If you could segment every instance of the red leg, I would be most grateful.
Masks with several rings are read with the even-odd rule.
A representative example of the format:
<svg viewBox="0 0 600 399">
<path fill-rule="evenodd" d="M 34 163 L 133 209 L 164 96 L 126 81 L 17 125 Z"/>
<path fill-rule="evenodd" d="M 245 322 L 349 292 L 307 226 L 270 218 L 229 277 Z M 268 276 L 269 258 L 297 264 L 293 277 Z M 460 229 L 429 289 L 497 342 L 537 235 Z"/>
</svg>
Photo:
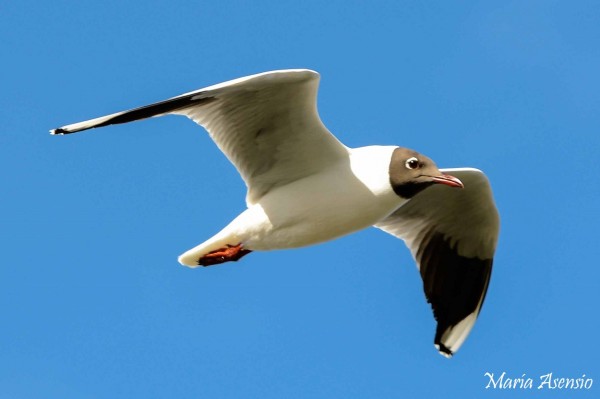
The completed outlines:
<svg viewBox="0 0 600 399">
<path fill-rule="evenodd" d="M 211 252 L 205 255 L 198 260 L 198 264 L 202 266 L 209 266 L 226 262 L 231 261 L 237 261 L 245 255 L 251 252 L 251 250 L 244 249 L 241 243 L 234 246 L 230 245 Z"/>
</svg>

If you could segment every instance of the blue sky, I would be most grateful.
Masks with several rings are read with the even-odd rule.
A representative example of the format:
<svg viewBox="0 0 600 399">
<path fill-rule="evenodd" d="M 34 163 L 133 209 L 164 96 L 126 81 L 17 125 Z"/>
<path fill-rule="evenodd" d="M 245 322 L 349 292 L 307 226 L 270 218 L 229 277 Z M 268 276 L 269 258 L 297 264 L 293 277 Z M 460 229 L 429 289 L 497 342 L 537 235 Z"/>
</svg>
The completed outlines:
<svg viewBox="0 0 600 399">
<path fill-rule="evenodd" d="M 0 269 L 0 398 L 261 398 L 528 397 L 534 392 L 487 390 L 485 372 L 535 378 L 552 371 L 555 377 L 594 378 L 592 391 L 572 392 L 540 391 L 538 397 L 597 397 L 600 386 L 598 336 L 600 278 L 598 246 L 600 118 L 600 6 L 593 1 L 411 2 L 284 1 L 270 2 L 213 1 L 53 2 L 3 2 L 0 28 L 2 65 L 0 157 L 2 265 Z M 331 131 L 347 145 L 394 144 L 413 148 L 433 158 L 440 167 L 474 166 L 484 170 L 491 180 L 503 222 L 487 301 L 472 334 L 451 361 L 439 356 L 432 345 L 435 323 L 423 295 L 417 270 L 404 244 L 374 228 L 312 248 L 247 255 L 241 262 L 192 271 L 177 264 L 176 256 L 214 234 L 244 208 L 245 187 L 236 172 L 201 129 L 182 117 L 166 117 L 63 137 L 49 136 L 48 129 L 141 105 L 240 76 L 280 68 L 310 68 L 321 72 L 320 115 Z"/>
</svg>

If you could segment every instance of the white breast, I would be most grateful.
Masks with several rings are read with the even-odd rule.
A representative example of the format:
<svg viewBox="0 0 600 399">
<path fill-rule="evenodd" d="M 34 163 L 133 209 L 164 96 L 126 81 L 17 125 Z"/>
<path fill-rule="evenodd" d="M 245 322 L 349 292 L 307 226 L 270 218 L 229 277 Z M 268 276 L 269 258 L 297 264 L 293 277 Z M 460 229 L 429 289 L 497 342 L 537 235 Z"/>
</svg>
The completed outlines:
<svg viewBox="0 0 600 399">
<path fill-rule="evenodd" d="M 391 213 L 405 201 L 394 193 L 389 182 L 389 160 L 394 147 L 365 147 L 351 150 L 349 158 L 320 173 L 309 176 L 272 191 L 232 222 L 230 226 L 247 248 L 259 250 L 281 249 L 305 246 L 334 239 L 372 225 Z"/>
</svg>

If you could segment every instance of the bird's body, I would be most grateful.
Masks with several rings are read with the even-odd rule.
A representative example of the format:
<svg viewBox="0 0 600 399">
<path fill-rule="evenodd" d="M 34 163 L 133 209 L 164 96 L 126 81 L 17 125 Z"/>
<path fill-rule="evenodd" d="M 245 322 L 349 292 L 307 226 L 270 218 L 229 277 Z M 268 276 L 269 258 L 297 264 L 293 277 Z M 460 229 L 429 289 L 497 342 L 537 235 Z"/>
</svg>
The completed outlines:
<svg viewBox="0 0 600 399">
<path fill-rule="evenodd" d="M 267 193 L 235 219 L 216 236 L 183 254 L 178 260 L 183 264 L 198 267 L 198 259 L 208 253 L 228 245 L 244 244 L 244 248 L 251 250 L 269 250 L 295 248 L 324 242 L 369 227 L 393 212 L 406 200 L 396 195 L 386 178 L 390 155 L 395 147 L 372 146 L 355 149 L 348 149 L 348 157 L 340 159 L 337 163 L 322 173 L 314 174 L 288 184 Z"/>
<path fill-rule="evenodd" d="M 286 70 L 258 74 L 205 88 L 150 105 L 54 129 L 52 134 L 67 134 L 98 127 L 169 114 L 185 115 L 206 128 L 213 140 L 239 171 L 248 188 L 246 200 L 247 209 L 213 237 L 181 255 L 178 261 L 190 267 L 205 266 L 237 260 L 252 251 L 286 249 L 311 245 L 331 240 L 371 226 L 375 226 L 405 241 L 418 264 L 424 284 L 425 293 L 438 323 L 434 345 L 448 358 L 459 348 L 470 331 L 481 308 L 488 286 L 499 227 L 499 220 L 487 178 L 479 170 L 466 168 L 440 171 L 430 159 L 412 150 L 393 146 L 346 147 L 324 127 L 315 108 L 319 74 L 306 70 Z"/>
</svg>

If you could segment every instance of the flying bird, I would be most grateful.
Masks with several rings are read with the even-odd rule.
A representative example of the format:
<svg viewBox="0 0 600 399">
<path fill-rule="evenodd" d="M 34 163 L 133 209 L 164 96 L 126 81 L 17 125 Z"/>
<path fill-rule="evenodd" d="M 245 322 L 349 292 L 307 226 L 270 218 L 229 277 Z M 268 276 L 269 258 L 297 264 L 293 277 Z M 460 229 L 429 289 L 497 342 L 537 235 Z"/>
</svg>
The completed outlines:
<svg viewBox="0 0 600 399">
<path fill-rule="evenodd" d="M 156 103 L 51 130 L 51 134 L 62 135 L 169 114 L 186 116 L 207 130 L 211 138 L 237 169 L 247 186 L 246 209 L 216 235 L 178 257 L 180 264 L 192 267 L 207 266 L 238 260 L 252 251 L 296 248 L 324 242 L 373 226 L 403 240 L 410 250 L 419 268 L 427 301 L 431 304 L 437 325 L 433 344 L 443 356 L 450 357 L 458 350 L 471 330 L 480 311 L 488 288 L 499 230 L 499 217 L 487 177 L 479 170 L 471 168 L 439 169 L 431 159 L 413 150 L 396 146 L 370 146 L 350 149 L 332 135 L 319 118 L 316 102 L 320 74 L 309 70 L 279 70 L 240 78 L 187 93 Z"/>
</svg>

